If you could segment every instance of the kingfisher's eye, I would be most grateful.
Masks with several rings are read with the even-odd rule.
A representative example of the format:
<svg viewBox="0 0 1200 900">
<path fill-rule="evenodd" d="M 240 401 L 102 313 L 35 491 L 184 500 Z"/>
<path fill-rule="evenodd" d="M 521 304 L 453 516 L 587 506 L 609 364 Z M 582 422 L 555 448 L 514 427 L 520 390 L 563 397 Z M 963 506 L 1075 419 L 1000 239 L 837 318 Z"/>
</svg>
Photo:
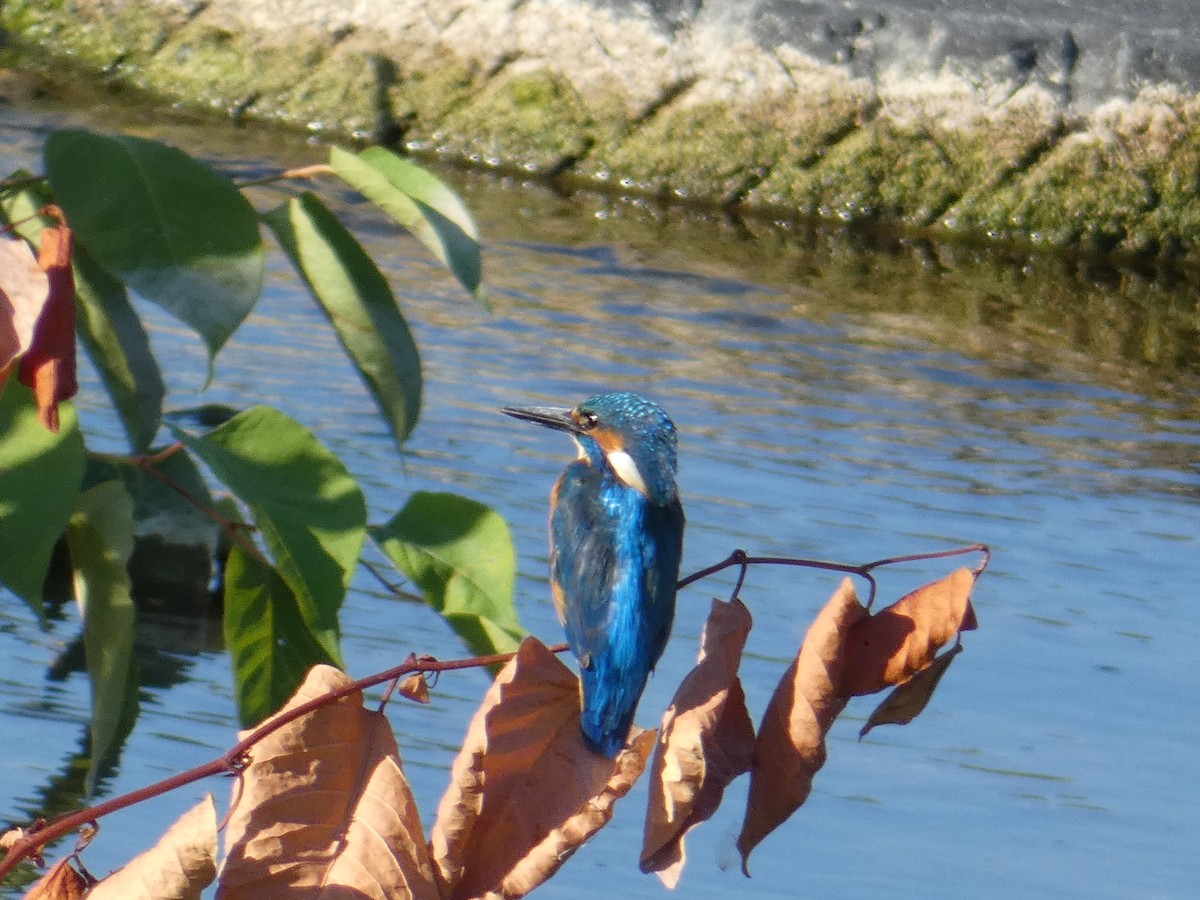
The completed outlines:
<svg viewBox="0 0 1200 900">
<path fill-rule="evenodd" d="M 585 431 L 594 428 L 598 423 L 598 417 L 592 413 L 581 413 L 578 418 L 578 423 L 580 428 Z"/>
</svg>

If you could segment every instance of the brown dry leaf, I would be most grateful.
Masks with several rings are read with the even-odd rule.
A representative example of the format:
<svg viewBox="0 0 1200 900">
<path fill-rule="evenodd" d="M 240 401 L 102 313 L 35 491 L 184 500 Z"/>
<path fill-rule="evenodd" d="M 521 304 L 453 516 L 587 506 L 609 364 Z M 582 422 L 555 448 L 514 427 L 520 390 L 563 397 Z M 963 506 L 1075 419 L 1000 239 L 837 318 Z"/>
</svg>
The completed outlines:
<svg viewBox="0 0 1200 900">
<path fill-rule="evenodd" d="M 887 687 L 904 683 L 930 665 L 939 649 L 975 620 L 969 597 L 975 578 L 969 569 L 961 568 L 944 578 L 916 589 L 890 606 L 858 624 L 852 631 L 847 650 L 847 663 L 840 688 L 846 696 L 858 696 L 877 692 Z"/>
<path fill-rule="evenodd" d="M 33 884 L 25 896 L 24 900 L 81 900 L 86 894 L 89 883 L 87 878 L 72 865 L 73 857 L 67 857 L 55 864 L 43 877 Z"/>
<path fill-rule="evenodd" d="M 41 421 L 50 431 L 57 432 L 59 427 L 58 404 L 77 393 L 75 320 L 76 316 L 75 287 L 71 261 L 73 241 L 72 231 L 64 225 L 42 228 L 38 264 L 45 271 L 48 281 L 48 296 L 34 328 L 32 342 L 18 363 L 18 380 L 34 390 Z"/>
<path fill-rule="evenodd" d="M 963 650 L 962 644 L 957 644 L 950 650 L 935 658 L 931 664 L 908 681 L 894 689 L 872 713 L 859 733 L 860 740 L 874 727 L 881 724 L 908 724 L 925 709 L 937 686 L 955 656 Z"/>
<path fill-rule="evenodd" d="M 217 838 L 216 811 L 212 796 L 208 796 L 178 819 L 167 831 L 154 847 L 130 861 L 126 866 L 96 884 L 88 895 L 89 900 L 199 900 L 203 890 L 216 878 Z"/>
<path fill-rule="evenodd" d="M 428 681 L 423 673 L 417 673 L 409 676 L 399 683 L 396 691 L 403 696 L 415 702 L 427 705 L 430 701 L 430 694 Z"/>
<path fill-rule="evenodd" d="M 241 791 L 234 787 L 235 807 L 226 832 L 227 856 L 220 879 L 217 900 L 235 900 L 298 896 L 299 891 L 385 900 L 436 898 L 438 893 L 416 806 L 403 772 L 392 730 L 383 714 L 363 709 L 361 692 L 355 692 L 316 709 L 272 733 L 253 747 Z M 348 677 L 330 666 L 316 665 L 279 715 L 305 702 L 350 684 Z"/>
<path fill-rule="evenodd" d="M 852 627 L 869 614 L 857 598 L 852 582 L 847 577 L 811 624 L 797 656 L 778 685 L 763 716 L 756 743 L 745 819 L 737 841 L 744 873 L 748 875 L 748 859 L 752 849 L 802 805 L 811 791 L 813 777 L 826 760 L 825 738 L 831 724 L 845 706 L 848 698 L 838 690 L 846 660 L 846 642 Z"/>
<path fill-rule="evenodd" d="M 697 666 L 685 677 L 664 717 L 651 768 L 651 784 L 640 864 L 643 872 L 655 872 L 668 888 L 676 887 L 685 862 L 684 834 L 712 816 L 720 804 L 726 785 L 750 768 L 753 759 L 755 734 L 738 674 L 742 654 L 753 620 L 741 600 L 728 601 L 714 600 L 703 634 Z"/>
<path fill-rule="evenodd" d="M 32 345 L 34 329 L 49 296 L 49 279 L 38 263 L 28 244 L 24 240 L 0 232 L 0 372 Z"/>
<path fill-rule="evenodd" d="M 461 900 L 492 895 L 505 898 L 521 897 L 552 875 L 566 859 L 611 818 L 615 802 L 626 794 L 646 765 L 656 733 L 635 729 L 628 746 L 613 761 L 586 748 L 581 735 L 578 677 L 532 636 L 523 642 L 515 657 L 500 671 L 474 718 L 451 770 L 451 783 L 440 804 L 429 844 L 446 899 Z"/>
</svg>

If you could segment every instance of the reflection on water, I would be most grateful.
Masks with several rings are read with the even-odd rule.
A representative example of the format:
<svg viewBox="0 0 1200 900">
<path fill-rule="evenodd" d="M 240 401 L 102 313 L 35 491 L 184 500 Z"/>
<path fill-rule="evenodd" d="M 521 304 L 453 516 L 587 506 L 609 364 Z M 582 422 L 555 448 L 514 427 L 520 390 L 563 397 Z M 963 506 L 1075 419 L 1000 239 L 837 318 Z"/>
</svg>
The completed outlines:
<svg viewBox="0 0 1200 900">
<path fill-rule="evenodd" d="M 855 702 L 830 737 L 830 758 L 806 807 L 758 850 L 749 883 L 737 873 L 731 846 L 745 780 L 730 789 L 723 812 L 693 837 L 680 896 L 1070 896 L 1184 896 L 1200 882 L 1195 653 L 1200 627 L 1190 600 L 1200 576 L 1200 318 L 1191 275 L 1159 280 L 1054 261 L 986 259 L 972 250 L 719 222 L 504 186 L 464 175 L 460 185 L 489 239 L 487 273 L 496 312 L 475 308 L 411 241 L 398 239 L 363 206 L 346 208 L 392 276 L 424 352 L 428 407 L 406 453 L 399 457 L 322 319 L 278 258 L 272 258 L 269 296 L 220 358 L 216 385 L 199 398 L 204 348 L 180 326 L 152 312 L 154 345 L 171 367 L 172 404 L 273 402 L 315 429 L 363 482 L 375 521 L 383 521 L 415 489 L 453 489 L 492 504 L 511 520 L 521 556 L 521 620 L 546 641 L 560 634 L 546 598 L 545 514 L 549 485 L 570 455 L 569 443 L 498 416 L 501 404 L 575 401 L 604 387 L 641 389 L 662 402 L 681 427 L 681 485 L 689 513 L 685 571 L 722 559 L 732 548 L 854 562 L 984 540 L 996 555 L 975 599 L 981 622 L 924 717 L 906 729 L 884 727 L 855 740 L 871 701 Z M 3 753 L 5 816 L 22 818 L 40 805 L 70 766 L 89 706 L 84 679 L 37 681 L 75 635 L 68 617 L 43 632 L 16 603 L 0 605 L 0 722 L 23 738 Z M 235 732 L 227 659 L 192 642 L 153 651 L 177 659 L 179 678 L 146 682 L 141 718 L 104 793 L 121 793 L 219 754 Z M 835 578 L 791 569 L 751 571 L 744 596 L 756 619 L 743 672 L 751 708 L 758 713 Z M 442 678 L 429 708 L 392 707 L 392 719 L 427 827 L 466 724 L 487 683 L 477 672 Z M 356 675 L 384 669 L 413 651 L 460 657 L 453 635 L 421 607 L 393 600 L 363 575 L 344 609 L 347 661 Z M 608 893 L 661 897 L 663 890 L 635 868 L 644 792 L 635 790 L 614 819 L 538 896 L 577 897 Z M 111 819 L 87 859 L 100 872 L 138 851 L 205 789 L 227 798 L 227 784 L 212 783 Z M 677 630 L 643 703 L 641 721 L 650 725 L 691 663 L 708 597 L 730 589 L 720 578 L 682 594 Z M 186 137 L 246 177 L 320 153 L 302 145 L 246 146 L 207 133 Z M 45 121 L 10 113 L 0 152 L 9 168 L 32 163 Z M 81 406 L 98 445 L 120 443 L 87 374 Z M 881 577 L 884 600 L 946 570 L 930 563 Z M 154 121 L 136 127 L 165 135 L 181 127 Z M 265 189 L 255 199 L 263 209 L 279 197 Z"/>
</svg>

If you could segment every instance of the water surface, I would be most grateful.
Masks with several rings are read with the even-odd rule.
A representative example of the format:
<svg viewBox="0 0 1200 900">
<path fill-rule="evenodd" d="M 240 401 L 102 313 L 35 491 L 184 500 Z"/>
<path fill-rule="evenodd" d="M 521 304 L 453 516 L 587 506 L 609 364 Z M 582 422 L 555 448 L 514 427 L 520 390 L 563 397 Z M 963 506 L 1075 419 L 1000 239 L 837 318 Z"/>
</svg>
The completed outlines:
<svg viewBox="0 0 1200 900">
<path fill-rule="evenodd" d="M 980 621 L 926 713 L 908 728 L 884 727 L 855 740 L 873 701 L 855 701 L 831 733 L 828 760 L 805 807 L 756 851 L 749 882 L 738 872 L 732 845 L 745 797 L 745 778 L 731 787 L 721 813 L 692 836 L 680 896 L 1186 897 L 1200 885 L 1200 801 L 1196 586 L 1200 581 L 1200 315 L 1189 275 L 1152 281 L 1137 272 L 860 237 L 709 219 L 450 173 L 481 220 L 494 313 L 473 305 L 419 248 L 346 194 L 344 210 L 390 275 L 424 354 L 427 408 L 405 454 L 399 455 L 320 315 L 276 253 L 262 305 L 219 357 L 215 386 L 200 396 L 205 354 L 197 338 L 148 306 L 156 350 L 170 365 L 171 404 L 271 402 L 313 428 L 363 483 L 375 523 L 391 515 L 414 489 L 453 490 L 491 504 L 511 521 L 520 554 L 519 606 L 523 625 L 549 643 L 561 637 L 546 594 L 546 492 L 572 450 L 565 438 L 497 415 L 501 404 L 569 403 L 610 387 L 645 391 L 667 407 L 681 430 L 681 487 L 688 514 L 685 572 L 713 563 L 734 549 L 855 562 L 985 540 L 996 555 L 974 598 Z M 55 681 L 46 674 L 79 630 L 69 609 L 45 631 L 10 597 L 0 607 L 1 818 L 15 820 L 74 801 L 79 777 L 70 770 L 88 723 L 88 686 L 80 671 Z M 143 627 L 143 713 L 103 796 L 122 793 L 216 756 L 233 742 L 236 725 L 228 664 L 215 623 L 156 620 Z M 759 569 L 751 572 L 743 595 L 756 620 L 742 672 L 751 708 L 758 715 L 815 612 L 839 581 L 827 572 Z M 451 633 L 425 608 L 395 600 L 361 572 L 343 613 L 346 659 L 356 677 L 387 668 L 414 651 L 451 659 L 464 654 Z M 390 717 L 428 828 L 464 729 L 487 684 L 480 672 L 442 677 L 428 709 L 395 703 Z M 666 896 L 636 865 L 645 795 L 641 786 L 618 805 L 615 820 L 536 896 Z M 302 141 L 141 116 L 125 127 L 176 141 L 244 178 L 324 155 Z M 215 779 L 108 819 L 85 861 L 99 875 L 137 853 L 207 790 L 227 805 L 229 784 Z M 674 637 L 641 706 L 640 722 L 651 726 L 691 663 L 710 596 L 727 594 L 731 579 L 717 578 L 682 593 Z M 46 129 L 66 123 L 100 125 L 82 111 L 4 110 L 0 119 L 0 164 L 33 167 Z M 78 402 L 94 449 L 120 449 L 120 437 L 89 370 Z M 880 576 L 885 601 L 948 569 L 931 562 Z M 283 196 L 264 189 L 254 200 L 265 209 Z"/>
</svg>

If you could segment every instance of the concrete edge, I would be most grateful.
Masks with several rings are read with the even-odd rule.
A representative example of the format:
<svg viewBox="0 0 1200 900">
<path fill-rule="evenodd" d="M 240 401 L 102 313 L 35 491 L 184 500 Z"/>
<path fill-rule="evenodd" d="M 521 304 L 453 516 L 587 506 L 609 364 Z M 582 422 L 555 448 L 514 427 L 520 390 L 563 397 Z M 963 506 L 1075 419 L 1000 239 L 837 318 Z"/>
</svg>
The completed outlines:
<svg viewBox="0 0 1200 900">
<path fill-rule="evenodd" d="M 756 40 L 750 27 L 711 12 L 673 30 L 638 6 L 599 8 L 565 0 L 400 0 L 343 5 L 311 0 L 287 0 L 287 27 L 280 26 L 280 4 L 250 0 L 11 0 L 0 11 L 0 24 L 21 42 L 89 72 L 196 106 L 337 134 L 357 135 L 487 166 L 562 178 L 577 186 L 787 218 L 815 216 L 841 222 L 892 222 L 938 236 L 993 239 L 1050 248 L 1194 260 L 1200 247 L 1200 99 L 1184 85 L 1143 83 L 1123 96 L 1084 106 L 1065 92 L 1066 63 L 1023 74 L 1010 63 L 967 68 L 948 56 L 934 71 L 910 64 L 930 51 L 878 57 L 870 72 L 786 42 Z"/>
</svg>

